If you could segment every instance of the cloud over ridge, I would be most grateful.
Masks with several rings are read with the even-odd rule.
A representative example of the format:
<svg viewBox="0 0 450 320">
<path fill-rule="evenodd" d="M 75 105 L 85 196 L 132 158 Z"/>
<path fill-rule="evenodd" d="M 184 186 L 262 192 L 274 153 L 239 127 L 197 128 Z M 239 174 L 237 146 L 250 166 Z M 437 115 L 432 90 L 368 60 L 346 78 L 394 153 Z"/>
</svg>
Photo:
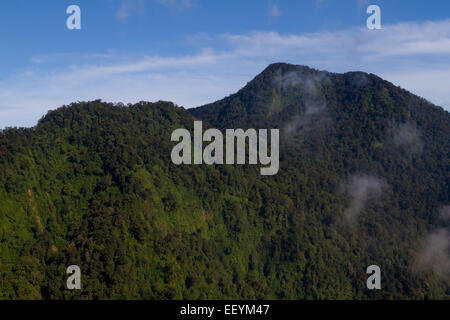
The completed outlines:
<svg viewBox="0 0 450 320">
<path fill-rule="evenodd" d="M 335 72 L 358 70 L 375 73 L 390 81 L 445 107 L 450 107 L 450 93 L 446 85 L 450 80 L 450 62 L 447 57 L 450 52 L 450 20 L 418 23 L 413 22 L 383 25 L 383 29 L 374 33 L 364 28 L 353 28 L 332 32 L 320 32 L 301 34 L 283 34 L 273 31 L 256 31 L 244 34 L 224 34 L 208 37 L 204 42 L 196 38 L 198 51 L 189 55 L 175 56 L 144 55 L 130 59 L 119 56 L 103 61 L 86 58 L 87 54 L 80 55 L 69 67 L 50 67 L 37 58 L 27 70 L 0 80 L 0 127 L 11 126 L 32 126 L 48 110 L 73 101 L 101 98 L 105 100 L 129 102 L 144 100 L 156 101 L 162 99 L 168 99 L 187 107 L 193 107 L 219 99 L 237 90 L 270 63 L 280 61 L 306 65 Z M 125 19 L 131 14 L 142 9 L 145 0 L 125 0 L 119 9 L 118 18 Z M 188 6 L 192 5 L 191 1 L 181 1 L 177 5 Z M 416 67 L 411 67 L 413 61 L 420 61 Z M 96 92 L 92 88 L 92 83 L 96 83 Z M 167 6 L 175 1 L 164 1 Z"/>
</svg>

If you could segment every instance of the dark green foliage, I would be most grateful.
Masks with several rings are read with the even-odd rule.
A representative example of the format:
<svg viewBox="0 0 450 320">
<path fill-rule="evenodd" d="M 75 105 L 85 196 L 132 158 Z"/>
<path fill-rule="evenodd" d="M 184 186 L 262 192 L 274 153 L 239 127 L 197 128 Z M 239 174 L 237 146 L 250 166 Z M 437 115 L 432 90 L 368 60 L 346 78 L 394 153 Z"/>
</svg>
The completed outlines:
<svg viewBox="0 0 450 320">
<path fill-rule="evenodd" d="M 447 112 L 375 76 L 360 73 L 332 74 L 292 65 L 276 64 L 270 66 L 238 93 L 213 104 L 192 110 L 185 110 L 167 102 L 117 106 L 99 101 L 77 103 L 48 113 L 34 129 L 5 129 L 0 135 L 0 299 L 245 299 L 450 298 L 450 286 L 445 276 L 426 270 L 415 271 L 417 252 L 428 233 L 444 223 L 438 219 L 438 208 L 450 202 L 449 178 L 450 118 Z M 260 176 L 258 166 L 174 166 L 170 159 L 172 130 L 182 127 L 192 130 L 195 117 L 204 120 L 204 127 L 229 128 L 281 128 L 280 171 L 276 176 Z M 382 198 L 369 204 L 353 229 L 343 227 L 340 222 L 349 201 L 341 190 L 348 177 L 359 173 L 377 176 L 388 185 Z M 366 290 L 366 267 L 372 264 L 381 265 L 383 291 Z M 81 266 L 83 291 L 65 290 L 67 265 Z M 393 137 L 404 123 L 421 133 L 404 145 Z"/>
</svg>

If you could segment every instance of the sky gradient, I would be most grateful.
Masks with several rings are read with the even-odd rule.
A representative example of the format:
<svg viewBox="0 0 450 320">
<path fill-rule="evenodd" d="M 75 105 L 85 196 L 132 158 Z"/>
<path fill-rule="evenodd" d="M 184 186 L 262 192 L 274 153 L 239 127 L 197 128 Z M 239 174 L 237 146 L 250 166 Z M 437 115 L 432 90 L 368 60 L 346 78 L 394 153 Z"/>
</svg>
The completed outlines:
<svg viewBox="0 0 450 320">
<path fill-rule="evenodd" d="M 47 111 L 77 101 L 100 99 L 113 102 L 131 103 L 143 100 L 149 101 L 168 100 L 186 107 L 194 107 L 220 99 L 238 90 L 272 62 L 287 62 L 335 72 L 360 71 L 374 73 L 450 111 L 450 1 L 441 0 L 418 1 L 312 0 L 308 1 L 254 0 L 52 0 L 2 0 L 0 5 L 0 128 L 11 126 L 34 126 Z M 371 3 L 381 7 L 382 30 L 370 30 L 366 28 L 367 8 Z M 66 8 L 73 4 L 81 7 L 82 30 L 68 30 Z"/>
</svg>

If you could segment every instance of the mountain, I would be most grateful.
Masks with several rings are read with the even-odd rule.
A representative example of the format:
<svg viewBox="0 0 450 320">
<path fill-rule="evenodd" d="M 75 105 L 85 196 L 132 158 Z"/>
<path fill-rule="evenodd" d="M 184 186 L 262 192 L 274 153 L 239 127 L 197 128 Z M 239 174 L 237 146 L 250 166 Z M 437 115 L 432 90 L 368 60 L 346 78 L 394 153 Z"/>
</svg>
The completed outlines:
<svg viewBox="0 0 450 320">
<path fill-rule="evenodd" d="M 286 64 L 272 64 L 238 92 L 222 100 L 198 108 L 186 110 L 169 102 L 141 103 L 125 106 L 96 101 L 75 103 L 50 112 L 33 128 L 12 128 L 2 131 L 0 137 L 0 299 L 394 299 L 448 299 L 450 295 L 450 206 L 450 117 L 448 112 L 374 75 L 357 72 L 337 74 Z M 179 127 L 193 131 L 194 120 L 203 120 L 203 126 L 221 129 L 236 128 L 280 128 L 280 170 L 276 176 L 261 176 L 257 165 L 174 165 L 171 161 L 171 133 Z M 65 290 L 68 265 L 79 265 L 82 273 L 82 291 Z M 382 290 L 368 290 L 366 268 L 371 265 L 380 265 Z"/>
</svg>

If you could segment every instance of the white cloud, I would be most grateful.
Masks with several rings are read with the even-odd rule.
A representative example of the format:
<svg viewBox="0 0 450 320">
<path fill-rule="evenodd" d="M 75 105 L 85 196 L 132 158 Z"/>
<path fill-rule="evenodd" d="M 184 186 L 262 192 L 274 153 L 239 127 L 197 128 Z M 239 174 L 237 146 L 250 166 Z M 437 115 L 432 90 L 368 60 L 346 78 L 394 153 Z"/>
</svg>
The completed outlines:
<svg viewBox="0 0 450 320">
<path fill-rule="evenodd" d="M 437 22 L 415 23 L 403 23 L 395 25 L 386 25 L 380 30 L 369 30 L 365 28 L 356 28 L 348 30 L 333 32 L 322 32 L 300 35 L 281 35 L 276 32 L 256 32 L 244 35 L 229 35 L 227 39 L 236 46 L 244 48 L 270 48 L 274 51 L 284 50 L 288 48 L 296 49 L 297 53 L 302 49 L 333 56 L 344 55 L 344 58 L 349 58 L 348 54 L 352 52 L 367 61 L 390 57 L 419 55 L 420 54 L 450 54 L 450 20 Z"/>
<path fill-rule="evenodd" d="M 187 107 L 193 107 L 219 99 L 236 91 L 270 63 L 277 62 L 287 62 L 306 65 L 335 72 L 358 70 L 375 73 L 439 105 L 450 107 L 450 92 L 447 87 L 450 80 L 450 20 L 433 22 L 384 25 L 382 30 L 368 30 L 363 27 L 334 32 L 283 35 L 272 31 L 262 31 L 245 34 L 204 35 L 193 40 L 201 50 L 197 54 L 181 56 L 143 56 L 136 58 L 121 56 L 113 51 L 102 54 L 83 53 L 71 55 L 71 61 L 78 61 L 70 67 L 49 67 L 52 55 L 35 57 L 28 71 L 0 80 L 0 127 L 11 126 L 32 126 L 48 110 L 73 101 L 102 98 L 100 99 L 124 103 L 145 100 L 155 101 L 161 99 L 170 100 Z"/>
<path fill-rule="evenodd" d="M 187 107 L 193 107 L 211 102 L 211 97 L 220 98 L 228 94 L 230 90 L 237 90 L 246 83 L 247 77 L 242 75 L 229 73 L 225 70 L 219 71 L 218 65 L 223 65 L 223 60 L 227 60 L 228 56 L 205 51 L 197 55 L 177 58 L 171 57 L 144 57 L 140 60 L 107 65 L 86 65 L 80 66 L 74 65 L 67 69 L 56 70 L 50 73 L 39 71 L 23 73 L 0 83 L 0 128 L 7 126 L 31 126 L 50 109 L 54 109 L 64 104 L 68 104 L 75 101 L 102 99 L 114 102 L 134 103 L 143 100 L 151 101 L 166 100 L 174 102 Z M 219 73 L 209 72 L 211 67 Z"/>
</svg>

